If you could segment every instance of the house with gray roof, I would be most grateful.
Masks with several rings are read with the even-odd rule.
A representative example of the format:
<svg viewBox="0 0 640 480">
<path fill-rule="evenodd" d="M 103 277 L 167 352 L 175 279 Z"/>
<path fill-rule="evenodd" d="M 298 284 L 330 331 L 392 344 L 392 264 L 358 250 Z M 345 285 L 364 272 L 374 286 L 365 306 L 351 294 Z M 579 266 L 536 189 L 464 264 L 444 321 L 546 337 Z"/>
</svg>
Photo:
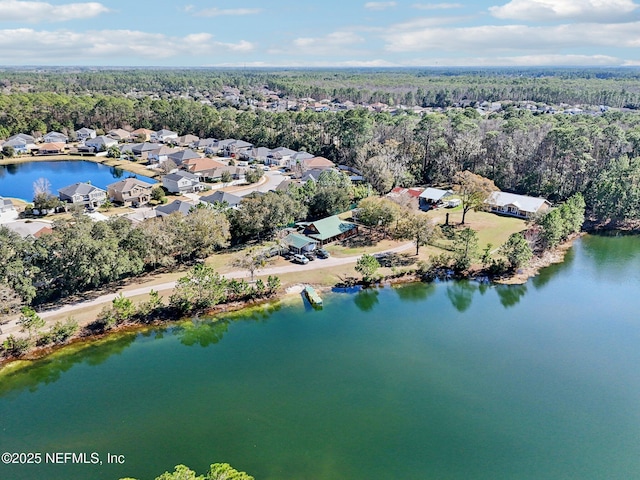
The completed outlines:
<svg viewBox="0 0 640 480">
<path fill-rule="evenodd" d="M 207 187 L 199 181 L 199 176 L 189 172 L 181 170 L 162 176 L 162 184 L 170 193 L 190 193 L 204 190 Z"/>
<path fill-rule="evenodd" d="M 216 204 L 224 204 L 226 203 L 229 207 L 234 208 L 240 204 L 242 197 L 237 196 L 230 193 L 218 190 L 214 193 L 210 195 L 201 197 L 200 200 L 207 203 L 215 205 Z"/>
<path fill-rule="evenodd" d="M 138 179 L 134 177 L 130 177 L 107 186 L 108 196 L 109 198 L 118 203 L 127 206 L 136 206 L 147 203 L 151 197 L 151 192 L 154 185 Z"/>
<path fill-rule="evenodd" d="M 167 216 L 173 213 L 179 213 L 185 216 L 189 215 L 194 207 L 196 206 L 192 203 L 187 201 L 177 200 L 169 204 L 156 207 L 157 216 L 162 217 Z"/>
<path fill-rule="evenodd" d="M 190 134 L 186 134 L 188 135 L 181 136 L 177 138 L 177 143 L 179 146 L 186 147 L 193 147 L 198 140 L 199 142 L 199 137 L 195 135 Z"/>
<path fill-rule="evenodd" d="M 166 129 L 161 129 L 151 134 L 151 141 L 166 143 L 173 141 L 173 142 L 177 141 L 178 135 L 177 133 Z"/>
<path fill-rule="evenodd" d="M 217 144 L 218 140 L 213 138 L 208 138 L 206 139 L 201 139 L 199 140 L 194 143 L 193 148 L 200 149 L 205 149 L 214 145 Z"/>
<path fill-rule="evenodd" d="M 11 147 L 16 154 L 25 154 L 29 152 L 38 148 L 34 143 L 30 143 L 25 139 L 21 137 L 15 137 L 7 140 L 2 146 L 2 148 Z"/>
<path fill-rule="evenodd" d="M 298 152 L 285 147 L 278 147 L 273 149 L 267 157 L 265 164 L 269 165 L 284 166 L 288 163 L 291 158 Z"/>
<path fill-rule="evenodd" d="M 76 140 L 79 142 L 84 142 L 89 139 L 95 138 L 97 135 L 97 131 L 89 128 L 84 127 L 80 129 L 75 131 Z"/>
<path fill-rule="evenodd" d="M 107 136 L 101 135 L 94 138 L 89 139 L 84 142 L 85 147 L 93 148 L 95 152 L 107 151 L 110 147 L 118 145 L 118 141 L 112 138 Z"/>
<path fill-rule="evenodd" d="M 83 205 L 88 208 L 99 208 L 107 199 L 107 193 L 106 191 L 88 183 L 79 182 L 58 190 L 60 200 L 72 204 Z"/>
<path fill-rule="evenodd" d="M 424 190 L 419 196 L 419 200 L 420 208 L 425 209 L 434 208 L 442 204 L 443 200 L 453 194 L 453 190 L 446 190 L 430 187 Z"/>
<path fill-rule="evenodd" d="M 67 143 L 68 139 L 68 136 L 59 132 L 50 132 L 46 134 L 45 134 L 42 140 L 46 143 Z"/>
<path fill-rule="evenodd" d="M 88 183 L 78 182 L 58 190 L 58 195 L 61 201 L 77 205 L 83 205 L 89 208 L 97 208 L 107 200 L 107 192 L 104 190 Z"/>
<path fill-rule="evenodd" d="M 15 139 L 19 139 L 24 140 L 25 143 L 30 144 L 35 144 L 36 142 L 36 138 L 30 135 L 22 133 L 21 133 L 10 136 L 7 140 L 10 141 Z"/>
<path fill-rule="evenodd" d="M 268 157 L 271 153 L 271 149 L 264 147 L 253 147 L 247 155 L 249 160 L 256 161 L 256 162 L 265 163 Z"/>
<path fill-rule="evenodd" d="M 179 150 L 167 156 L 167 158 L 172 161 L 178 166 L 182 165 L 184 161 L 192 159 L 202 158 L 202 156 L 196 152 L 187 148 L 186 150 Z"/>
<path fill-rule="evenodd" d="M 491 194 L 486 202 L 490 208 L 491 212 L 499 214 L 513 216 L 521 218 L 530 218 L 535 215 L 546 211 L 552 206 L 546 199 L 538 197 L 533 197 L 498 191 Z"/>
</svg>

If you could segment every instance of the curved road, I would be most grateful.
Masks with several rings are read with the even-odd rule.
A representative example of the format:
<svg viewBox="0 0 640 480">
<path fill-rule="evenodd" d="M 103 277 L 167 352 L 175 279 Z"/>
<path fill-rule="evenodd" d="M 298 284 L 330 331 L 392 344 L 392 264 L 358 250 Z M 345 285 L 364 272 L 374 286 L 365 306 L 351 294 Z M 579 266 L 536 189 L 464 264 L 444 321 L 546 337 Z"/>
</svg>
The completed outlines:
<svg viewBox="0 0 640 480">
<path fill-rule="evenodd" d="M 102 295 L 94 299 L 75 303 L 43 311 L 38 312 L 39 316 L 44 319 L 47 325 L 52 324 L 53 320 L 46 321 L 55 315 L 70 313 L 77 310 L 109 303 L 116 297 L 121 294 L 131 297 L 146 294 L 153 290 L 161 292 L 175 288 L 176 281 L 161 284 L 131 289 L 125 288 L 113 293 Z M 302 272 L 317 269 L 327 268 L 355 263 L 360 255 L 339 258 L 333 257 L 324 260 L 318 259 L 305 265 L 293 264 L 268 268 L 259 271 L 259 276 L 276 275 L 294 272 Z M 20 328 L 15 319 L 1 326 L 0 341 L 4 340 L 8 335 L 20 333 Z M 409 242 L 394 248 L 374 253 L 378 254 L 403 252 L 414 247 L 413 243 Z M 246 271 L 234 271 L 223 275 L 228 278 L 245 278 L 251 275 Z"/>
</svg>

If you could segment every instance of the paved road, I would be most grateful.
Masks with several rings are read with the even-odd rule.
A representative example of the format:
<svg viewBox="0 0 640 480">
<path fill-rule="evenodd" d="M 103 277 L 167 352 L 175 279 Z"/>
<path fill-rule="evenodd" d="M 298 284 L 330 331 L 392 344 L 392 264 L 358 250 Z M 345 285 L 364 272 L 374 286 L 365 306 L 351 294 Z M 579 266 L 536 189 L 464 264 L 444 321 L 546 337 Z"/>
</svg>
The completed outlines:
<svg viewBox="0 0 640 480">
<path fill-rule="evenodd" d="M 50 325 L 54 321 L 48 320 L 55 315 L 64 314 L 70 314 L 77 310 L 109 303 L 121 293 L 127 297 L 131 297 L 146 294 L 153 290 L 161 292 L 174 289 L 176 281 L 161 284 L 136 288 L 124 288 L 115 293 L 102 295 L 94 299 L 67 305 L 37 313 Z M 303 272 L 311 270 L 327 268 L 355 263 L 360 256 L 356 255 L 342 258 L 332 257 L 323 260 L 318 259 L 305 265 L 291 264 L 263 269 L 258 272 L 260 276 L 273 275 L 295 272 Z M 20 334 L 20 328 L 15 320 L 3 325 L 0 337 L 0 342 L 10 334 Z M 414 247 L 413 243 L 407 243 L 378 253 L 397 253 L 406 251 Z M 247 278 L 250 274 L 246 271 L 235 271 L 223 275 L 228 278 Z M 301 277 L 300 282 L 305 281 Z"/>
</svg>

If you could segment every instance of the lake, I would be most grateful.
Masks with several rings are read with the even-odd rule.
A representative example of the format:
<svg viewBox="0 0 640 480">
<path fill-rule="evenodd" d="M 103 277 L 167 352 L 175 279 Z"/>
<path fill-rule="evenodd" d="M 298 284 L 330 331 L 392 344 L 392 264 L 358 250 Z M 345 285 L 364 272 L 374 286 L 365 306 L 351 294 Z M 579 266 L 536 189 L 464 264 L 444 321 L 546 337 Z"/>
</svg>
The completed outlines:
<svg viewBox="0 0 640 480">
<path fill-rule="evenodd" d="M 126 476 L 148 480 L 182 462 L 201 473 L 213 462 L 228 462 L 262 480 L 386 480 L 391 479 L 508 480 L 630 480 L 640 471 L 640 236 L 603 237 L 585 236 L 570 250 L 564 263 L 550 267 L 523 286 L 491 286 L 469 282 L 425 284 L 325 295 L 325 308 L 316 311 L 301 301 L 233 315 L 217 323 L 202 318 L 143 333 L 129 333 L 80 348 L 69 348 L 0 379 L 0 450 L 11 452 L 98 452 L 104 465 L 0 465 L 0 479 L 115 479 Z M 125 455 L 125 465 L 106 464 L 106 453 Z"/>
<path fill-rule="evenodd" d="M 33 183 L 40 178 L 47 178 L 51 184 L 51 193 L 57 194 L 58 190 L 78 182 L 88 182 L 105 190 L 107 185 L 130 176 L 135 176 L 141 180 L 154 184 L 156 180 L 145 176 L 135 175 L 124 170 L 88 161 L 43 161 L 6 165 L 0 165 L 0 196 L 5 197 L 19 198 L 30 202 L 33 198 Z"/>
</svg>

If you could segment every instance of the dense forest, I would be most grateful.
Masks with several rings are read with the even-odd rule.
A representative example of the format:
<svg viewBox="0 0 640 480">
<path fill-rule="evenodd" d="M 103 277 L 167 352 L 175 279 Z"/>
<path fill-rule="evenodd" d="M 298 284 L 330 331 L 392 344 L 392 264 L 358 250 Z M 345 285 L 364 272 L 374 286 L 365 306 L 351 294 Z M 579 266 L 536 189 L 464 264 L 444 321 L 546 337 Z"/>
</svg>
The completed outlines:
<svg viewBox="0 0 640 480">
<path fill-rule="evenodd" d="M 332 99 L 357 103 L 363 102 L 446 107 L 459 101 L 530 101 L 551 104 L 581 104 L 636 108 L 640 105 L 640 70 L 632 68 L 519 68 L 339 69 L 244 69 L 240 70 L 214 69 L 74 69 L 70 68 L 25 70 L 27 69 L 0 69 L 0 87 L 9 88 L 11 92 L 41 93 L 56 92 L 76 95 L 93 94 L 120 95 L 138 92 L 162 94 L 181 93 L 215 94 L 225 87 L 239 88 L 246 96 L 257 95 L 265 87 L 278 93 L 281 98 L 299 98 Z"/>
</svg>

